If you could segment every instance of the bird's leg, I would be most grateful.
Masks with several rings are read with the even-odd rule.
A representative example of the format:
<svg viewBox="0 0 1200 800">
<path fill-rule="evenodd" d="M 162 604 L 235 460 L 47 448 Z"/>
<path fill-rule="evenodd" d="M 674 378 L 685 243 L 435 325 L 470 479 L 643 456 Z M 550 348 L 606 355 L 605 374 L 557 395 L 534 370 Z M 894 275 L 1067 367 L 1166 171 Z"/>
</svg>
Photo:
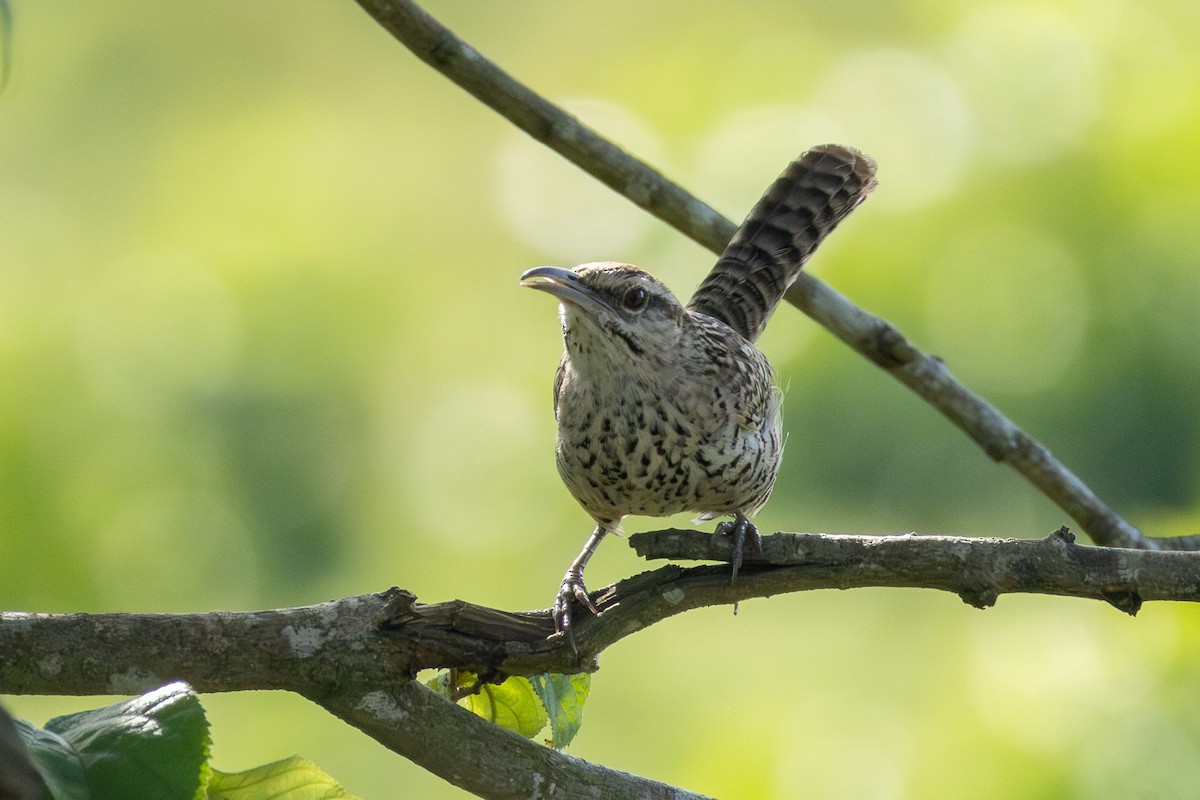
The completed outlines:
<svg viewBox="0 0 1200 800">
<path fill-rule="evenodd" d="M 572 563 L 565 574 L 552 609 L 552 615 L 557 632 L 568 631 L 571 625 L 571 604 L 573 600 L 585 606 L 594 614 L 599 613 L 589 596 L 583 580 L 583 570 L 600 542 L 608 531 L 604 525 L 598 524 L 586 542 L 582 550 Z"/>
<path fill-rule="evenodd" d="M 749 543 L 754 555 L 758 557 L 762 557 L 762 538 L 756 526 L 742 512 L 736 512 L 734 520 L 721 522 L 716 528 L 716 533 L 727 535 L 731 538 L 732 553 L 731 564 L 731 585 L 736 579 L 738 571 L 743 562 L 743 554 L 744 546 Z"/>
</svg>

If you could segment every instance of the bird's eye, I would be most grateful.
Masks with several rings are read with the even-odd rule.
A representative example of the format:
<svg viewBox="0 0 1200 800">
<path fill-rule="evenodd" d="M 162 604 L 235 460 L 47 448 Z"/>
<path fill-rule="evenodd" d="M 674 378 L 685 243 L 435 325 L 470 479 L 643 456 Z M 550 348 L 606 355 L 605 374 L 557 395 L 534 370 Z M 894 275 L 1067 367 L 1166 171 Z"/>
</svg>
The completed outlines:
<svg viewBox="0 0 1200 800">
<path fill-rule="evenodd" d="M 646 305 L 649 298 L 647 291 L 642 286 L 635 286 L 628 289 L 625 293 L 623 299 L 623 304 L 626 309 L 632 311 L 641 311 Z"/>
</svg>

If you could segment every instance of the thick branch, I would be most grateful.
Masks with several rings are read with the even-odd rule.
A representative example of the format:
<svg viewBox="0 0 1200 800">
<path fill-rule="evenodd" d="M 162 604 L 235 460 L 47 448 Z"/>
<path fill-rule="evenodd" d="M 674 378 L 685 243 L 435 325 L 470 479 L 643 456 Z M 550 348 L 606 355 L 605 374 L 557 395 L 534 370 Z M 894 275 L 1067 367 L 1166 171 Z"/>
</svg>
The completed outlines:
<svg viewBox="0 0 1200 800">
<path fill-rule="evenodd" d="M 400 589 L 310 606 L 259 612 L 190 614 L 1 614 L 0 619 L 0 694 L 129 694 L 181 678 L 204 692 L 285 688 L 315 699 L 333 695 L 348 680 L 370 687 L 394 685 L 397 678 L 426 668 L 453 667 L 502 675 L 595 670 L 598 653 L 628 635 L 688 609 L 805 590 L 883 586 L 937 589 L 952 592 L 978 608 L 990 605 L 1003 593 L 1036 593 L 1104 600 L 1129 613 L 1151 600 L 1200 601 L 1200 554 L 1079 546 L 1064 529 L 1042 540 L 992 539 L 938 536 L 843 536 L 785 533 L 764 537 L 762 558 L 747 561 L 732 586 L 726 566 L 666 567 L 638 575 L 595 593 L 599 616 L 581 615 L 574 629 L 575 646 L 556 634 L 547 612 L 506 612 L 457 601 L 427 605 Z M 647 558 L 729 559 L 728 538 L 696 531 L 672 529 L 630 536 L 631 545 Z"/>
<path fill-rule="evenodd" d="M 1152 549 L 1200 549 L 1200 535 L 1168 538 L 1149 538 L 1114 512 L 1044 446 L 954 377 L 942 361 L 923 352 L 904 337 L 893 325 L 861 308 L 812 275 L 803 272 L 785 298 L 854 349 L 913 390 L 980 445 L 991 458 L 1008 464 L 1074 519 L 1098 545 Z M 736 230 L 735 224 L 645 163 L 638 160 L 510 76 L 409 0 L 356 0 L 381 26 L 427 63 L 532 136 L 637 205 L 719 255 Z"/>
<path fill-rule="evenodd" d="M 535 645 L 559 656 L 547 662 L 575 660 L 564 641 L 545 642 L 554 627 L 547 614 L 509 614 L 458 603 L 418 606 L 411 594 L 397 589 L 310 606 L 257 612 L 186 614 L 40 614 L 0 613 L 0 694 L 135 694 L 181 678 L 201 692 L 286 689 L 302 694 L 398 753 L 460 787 L 486 798 L 700 798 L 690 792 L 563 754 L 498 727 L 438 697 L 411 677 L 418 667 L 456 664 L 483 671 L 508 650 L 522 654 Z M 410 626 L 405 633 L 383 630 L 379 624 L 407 614 L 413 608 L 424 624 Z"/>
</svg>

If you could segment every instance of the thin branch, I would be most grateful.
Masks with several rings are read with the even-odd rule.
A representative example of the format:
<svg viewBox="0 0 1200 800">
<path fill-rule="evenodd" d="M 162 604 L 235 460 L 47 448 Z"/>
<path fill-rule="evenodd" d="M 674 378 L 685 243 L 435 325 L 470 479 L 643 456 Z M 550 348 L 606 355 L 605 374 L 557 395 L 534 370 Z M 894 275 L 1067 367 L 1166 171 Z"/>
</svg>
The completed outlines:
<svg viewBox="0 0 1200 800">
<path fill-rule="evenodd" d="M 719 252 L 733 235 L 734 226 L 728 219 L 644 162 L 632 156 L 554 104 L 529 89 L 450 31 L 417 5 L 406 0 L 356 0 L 369 15 L 421 59 L 541 143 L 554 150 L 627 199 L 704 245 Z"/>
<path fill-rule="evenodd" d="M 935 536 L 835 536 L 824 534 L 779 533 L 763 538 L 761 555 L 755 557 L 748 569 L 792 592 L 802 588 L 903 587 L 938 589 L 954 593 L 971 606 L 982 608 L 993 606 L 1002 593 L 1027 593 L 1100 599 L 1133 616 L 1146 600 L 1200 601 L 1200 553 L 1080 546 L 1065 526 L 1041 540 Z M 630 535 L 630 545 L 646 559 L 729 561 L 731 555 L 729 538 L 692 530 L 669 529 Z M 764 586 L 755 586 L 753 594 L 767 593 Z M 782 575 L 771 568 L 784 568 Z"/>
<path fill-rule="evenodd" d="M 1151 539 L 1115 513 L 1045 447 L 954 377 L 942 361 L 919 350 L 890 323 L 860 308 L 813 275 L 803 272 L 785 298 L 863 356 L 880 366 L 942 413 L 995 460 L 1008 464 L 1062 509 L 1099 545 L 1157 550 L 1200 550 L 1200 535 Z M 636 204 L 718 255 L 736 231 L 736 225 L 644 162 L 636 159 L 506 73 L 409 0 L 357 0 L 361 7 L 413 53 L 533 137 Z"/>
</svg>

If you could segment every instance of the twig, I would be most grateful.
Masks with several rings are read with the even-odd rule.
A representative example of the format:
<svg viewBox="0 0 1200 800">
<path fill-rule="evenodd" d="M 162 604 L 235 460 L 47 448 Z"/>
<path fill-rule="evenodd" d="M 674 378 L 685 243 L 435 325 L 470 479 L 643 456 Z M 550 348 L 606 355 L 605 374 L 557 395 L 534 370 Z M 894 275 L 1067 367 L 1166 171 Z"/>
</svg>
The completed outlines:
<svg viewBox="0 0 1200 800">
<path fill-rule="evenodd" d="M 880 366 L 946 416 L 980 446 L 988 456 L 1012 467 L 1067 513 L 1099 545 L 1157 550 L 1200 550 L 1200 535 L 1165 538 L 1149 538 L 1114 512 L 1045 447 L 956 379 L 941 360 L 922 352 L 888 322 L 860 308 L 813 275 L 803 272 L 785 298 L 867 359 Z M 645 163 L 628 154 L 506 73 L 409 0 L 356 0 L 381 26 L 427 63 L 532 136 L 631 201 L 719 255 L 737 228 L 735 224 Z"/>
</svg>

